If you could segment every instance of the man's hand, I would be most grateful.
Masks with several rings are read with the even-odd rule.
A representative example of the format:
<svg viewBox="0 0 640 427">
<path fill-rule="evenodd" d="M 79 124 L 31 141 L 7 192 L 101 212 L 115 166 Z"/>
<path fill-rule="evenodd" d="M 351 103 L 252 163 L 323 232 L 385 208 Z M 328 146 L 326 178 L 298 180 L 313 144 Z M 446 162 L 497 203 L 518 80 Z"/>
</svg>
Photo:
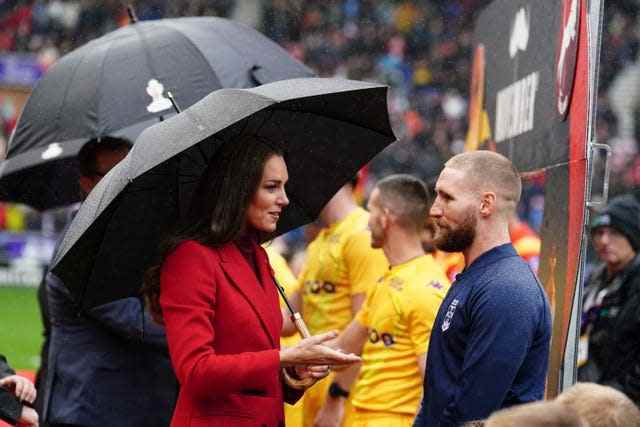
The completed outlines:
<svg viewBox="0 0 640 427">
<path fill-rule="evenodd" d="M 313 427 L 340 427 L 344 413 L 344 408 L 345 398 L 328 396 L 325 403 L 318 413 L 313 423 Z"/>
<path fill-rule="evenodd" d="M 23 406 L 22 413 L 17 425 L 19 427 L 38 427 L 39 421 L 38 415 L 35 410 L 27 406 Z"/>
<path fill-rule="evenodd" d="M 34 384 L 26 378 L 16 375 L 12 375 L 7 377 L 0 379 L 0 386 L 10 391 L 21 401 L 25 401 L 31 403 L 35 402 L 36 394 L 36 390 Z"/>
</svg>

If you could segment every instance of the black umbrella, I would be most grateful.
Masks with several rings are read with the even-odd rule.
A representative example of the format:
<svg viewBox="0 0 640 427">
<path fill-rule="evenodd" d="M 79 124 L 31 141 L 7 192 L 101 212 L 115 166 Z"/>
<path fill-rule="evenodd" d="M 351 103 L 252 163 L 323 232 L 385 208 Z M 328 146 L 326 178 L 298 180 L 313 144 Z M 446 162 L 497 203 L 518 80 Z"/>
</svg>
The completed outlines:
<svg viewBox="0 0 640 427">
<path fill-rule="evenodd" d="M 181 108 L 189 107 L 214 90 L 222 88 L 247 88 L 279 80 L 314 75 L 309 69 L 289 56 L 281 47 L 250 27 L 223 18 L 201 17 L 137 22 L 92 41 L 61 58 L 37 84 L 27 102 L 9 143 L 7 158 L 0 167 L 0 199 L 25 203 L 41 210 L 68 204 L 78 201 L 77 171 L 72 162 L 83 141 L 108 135 L 120 135 L 135 139 L 141 130 L 174 113 L 166 93 L 171 90 Z"/>
<path fill-rule="evenodd" d="M 53 270 L 79 299 L 83 307 L 93 307 L 113 300 L 139 294 L 144 271 L 158 259 L 158 247 L 162 234 L 186 214 L 195 186 L 209 161 L 224 141 L 235 141 L 248 134 L 285 143 L 290 180 L 287 189 L 290 202 L 278 224 L 277 235 L 314 220 L 322 208 L 344 183 L 350 180 L 360 168 L 395 139 L 389 123 L 384 86 L 348 80 L 309 78 L 277 82 L 250 89 L 223 89 L 213 93 L 182 113 L 143 131 L 127 157 L 102 179 L 83 204 L 70 227 L 53 262 Z"/>
</svg>

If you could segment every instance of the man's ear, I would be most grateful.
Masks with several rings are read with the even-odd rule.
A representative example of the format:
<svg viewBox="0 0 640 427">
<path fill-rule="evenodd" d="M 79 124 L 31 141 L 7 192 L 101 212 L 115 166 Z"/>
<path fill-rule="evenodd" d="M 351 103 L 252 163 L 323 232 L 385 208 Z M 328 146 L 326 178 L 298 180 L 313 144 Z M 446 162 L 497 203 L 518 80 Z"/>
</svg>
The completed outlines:
<svg viewBox="0 0 640 427">
<path fill-rule="evenodd" d="M 382 212 L 382 215 L 380 215 L 380 225 L 381 225 L 383 229 L 387 229 L 390 224 L 392 220 L 391 213 L 388 209 L 384 208 Z"/>
<path fill-rule="evenodd" d="M 486 192 L 482 194 L 480 206 L 480 210 L 479 212 L 481 216 L 487 217 L 494 213 L 498 207 L 496 206 L 497 200 L 496 193 L 492 192 Z"/>
</svg>

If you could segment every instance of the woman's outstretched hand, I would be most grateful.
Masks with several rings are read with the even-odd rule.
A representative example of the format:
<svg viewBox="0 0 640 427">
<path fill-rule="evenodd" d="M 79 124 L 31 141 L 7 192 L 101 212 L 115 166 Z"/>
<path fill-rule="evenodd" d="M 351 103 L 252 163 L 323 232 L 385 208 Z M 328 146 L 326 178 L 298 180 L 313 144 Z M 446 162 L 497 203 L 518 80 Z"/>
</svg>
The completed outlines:
<svg viewBox="0 0 640 427">
<path fill-rule="evenodd" d="M 293 347 L 285 348 L 280 351 L 280 366 L 287 367 L 313 366 L 318 367 L 314 377 L 323 375 L 326 370 L 318 368 L 323 366 L 327 366 L 327 370 L 333 366 L 339 366 L 350 365 L 361 361 L 360 357 L 353 354 L 347 354 L 323 344 L 337 337 L 337 332 L 333 331 L 303 339 Z"/>
</svg>

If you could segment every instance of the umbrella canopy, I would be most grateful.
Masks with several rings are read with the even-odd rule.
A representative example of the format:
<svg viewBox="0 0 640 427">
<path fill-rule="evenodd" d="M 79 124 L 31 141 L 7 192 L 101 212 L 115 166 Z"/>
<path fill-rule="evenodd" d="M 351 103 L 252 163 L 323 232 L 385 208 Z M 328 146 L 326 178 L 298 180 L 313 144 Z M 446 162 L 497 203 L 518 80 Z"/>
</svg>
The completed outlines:
<svg viewBox="0 0 640 427">
<path fill-rule="evenodd" d="M 90 42 L 61 58 L 38 83 L 26 104 L 8 146 L 7 158 L 0 167 L 0 199 L 25 203 L 41 210 L 78 202 L 77 169 L 70 163 L 85 140 L 110 135 L 135 139 L 141 130 L 173 114 L 172 105 L 166 94 L 170 90 L 181 108 L 189 107 L 212 91 L 222 88 L 246 88 L 280 80 L 314 75 L 308 68 L 291 58 L 284 49 L 250 27 L 223 18 L 201 17 L 138 22 L 122 28 Z"/>
<path fill-rule="evenodd" d="M 386 87 L 368 83 L 336 79 L 308 78 L 277 82 L 251 89 L 223 89 L 213 93 L 182 113 L 144 131 L 127 157 L 106 175 L 85 201 L 72 223 L 53 262 L 53 271 L 77 297 L 83 307 L 88 308 L 121 298 L 139 294 L 144 271 L 158 261 L 159 242 L 165 232 L 186 214 L 194 190 L 209 161 L 225 141 L 237 141 L 244 135 L 251 135 L 285 144 L 290 179 L 287 188 L 290 203 L 278 222 L 277 235 L 314 220 L 324 206 L 343 184 L 350 180 L 364 164 L 396 139 L 390 127 L 386 102 Z"/>
</svg>

